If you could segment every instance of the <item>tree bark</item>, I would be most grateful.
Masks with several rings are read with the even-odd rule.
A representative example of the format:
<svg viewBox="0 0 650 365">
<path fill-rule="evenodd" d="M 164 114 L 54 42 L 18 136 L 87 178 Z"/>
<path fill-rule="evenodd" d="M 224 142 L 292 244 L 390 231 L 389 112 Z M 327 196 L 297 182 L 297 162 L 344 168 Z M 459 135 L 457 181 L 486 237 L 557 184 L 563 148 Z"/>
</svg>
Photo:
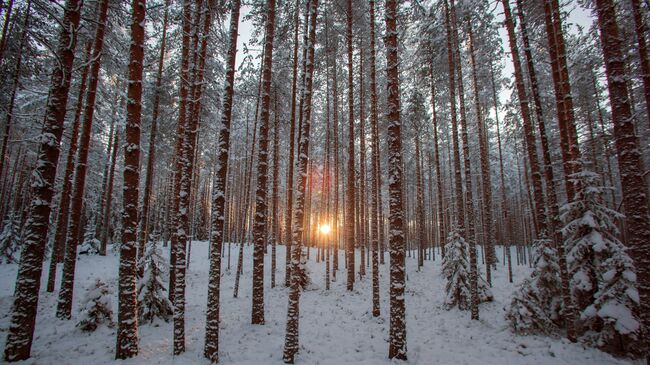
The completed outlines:
<svg viewBox="0 0 650 365">
<path fill-rule="evenodd" d="M 168 20 L 170 0 L 165 0 L 164 10 L 163 25 L 157 69 L 150 131 L 149 142 L 149 149 L 147 161 L 144 190 L 143 202 L 138 239 L 139 257 L 143 253 L 145 243 L 148 239 L 149 227 L 149 211 L 151 202 L 153 179 L 154 167 L 156 152 L 156 148 L 157 126 L 159 114 L 163 72 L 166 47 Z"/>
<path fill-rule="evenodd" d="M 87 164 L 95 105 L 102 54 L 109 0 L 102 0 L 99 10 L 98 23 L 95 35 L 91 60 L 90 73 L 84 111 L 84 119 L 75 169 L 75 183 L 71 203 L 70 217 L 68 225 L 62 279 L 56 315 L 60 319 L 70 319 L 72 312 L 72 304 L 74 285 L 74 279 L 77 257 L 77 249 L 82 230 L 81 222 L 87 170 Z"/>
<path fill-rule="evenodd" d="M 625 73 L 622 38 L 616 19 L 616 14 L 614 2 L 610 0 L 596 0 L 596 7 L 611 106 L 612 110 L 612 121 L 614 125 L 615 144 L 617 149 L 623 197 L 623 203 L 628 233 L 627 244 L 636 263 L 637 285 L 640 296 L 640 308 L 639 312 L 644 326 L 650 329 L 650 244 L 650 214 L 648 210 L 648 194 L 644 179 L 644 171 L 638 138 L 635 133 L 634 118 L 631 109 L 627 86 L 628 77 Z"/>
<path fill-rule="evenodd" d="M 301 261 L 304 226 L 305 198 L 309 158 L 309 147 L 311 123 L 311 112 L 316 34 L 318 0 L 310 0 L 308 8 L 310 23 L 309 28 L 309 41 L 304 45 L 308 50 L 308 62 L 303 63 L 306 86 L 303 90 L 304 96 L 301 113 L 303 114 L 300 140 L 298 148 L 298 159 L 296 165 L 298 173 L 296 196 L 296 204 L 293 231 L 291 270 L 291 285 L 289 294 L 286 332 L 283 356 L 283 362 L 292 364 L 299 347 L 299 305 L 301 281 Z M 275 5 L 274 0 L 268 0 L 270 7 Z"/>
<path fill-rule="evenodd" d="M 28 220 L 25 227 L 25 235 L 18 272 L 11 321 L 5 349 L 5 361 L 16 361 L 29 359 L 34 332 L 43 261 L 52 202 L 53 188 L 60 151 L 60 145 L 70 85 L 70 81 L 76 43 L 76 30 L 79 25 L 81 3 L 77 0 L 66 0 L 59 38 L 59 45 L 56 53 L 58 62 L 55 63 L 50 86 L 50 96 L 47 103 L 44 124 L 41 136 L 36 166 L 32 174 L 32 194 Z"/>
<path fill-rule="evenodd" d="M 373 316 L 377 318 L 380 314 L 379 270 L 379 261 L 378 263 L 379 249 L 380 226 L 379 217 L 379 202 L 380 198 L 379 189 L 379 148 L 378 125 L 377 91 L 376 72 L 376 54 L 375 11 L 375 0 L 369 0 L 370 12 L 370 79 L 371 105 L 370 116 L 372 139 L 372 173 L 371 208 L 370 219 L 371 223 L 372 251 L 372 287 L 373 309 Z"/>
<path fill-rule="evenodd" d="M 573 184 L 567 176 L 574 172 L 574 162 L 580 158 L 580 152 L 578 146 L 576 127 L 569 78 L 564 38 L 562 31 L 558 0 L 544 0 L 545 24 L 549 48 L 550 57 L 560 133 L 560 140 L 566 189 L 568 201 L 573 200 L 574 190 Z"/>
<path fill-rule="evenodd" d="M 145 34 L 144 29 L 145 22 L 146 0 L 132 0 L 132 13 L 130 59 L 128 75 L 127 104 L 126 142 L 124 148 L 124 170 L 122 239 L 120 248 L 118 321 L 116 359 L 125 359 L 137 355 L 138 351 L 137 283 L 137 238 L 140 149 L 140 129 L 142 106 L 142 88 Z"/>
<path fill-rule="evenodd" d="M 236 63 L 237 43 L 241 0 L 234 0 L 232 4 L 230 24 L 229 46 L 227 60 L 226 78 L 224 84 L 224 94 L 222 120 L 217 149 L 219 162 L 213 184 L 211 233 L 210 240 L 210 262 L 208 292 L 208 302 L 206 312 L 206 328 L 204 352 L 204 356 L 213 363 L 217 363 L 219 359 L 220 294 L 221 261 L 224 233 L 226 195 L 228 167 L 230 144 L 230 129 L 232 118 L 232 113 L 234 89 L 234 80 Z"/>
<path fill-rule="evenodd" d="M 354 289 L 355 273 L 355 218 L 355 172 L 354 123 L 353 61 L 352 16 L 352 0 L 347 0 L 346 25 L 347 57 L 348 79 L 348 120 L 349 124 L 348 133 L 348 161 L 347 165 L 346 202 L 346 238 L 347 290 L 350 291 Z"/>
<path fill-rule="evenodd" d="M 387 107 L 389 162 L 389 199 L 390 215 L 389 221 L 390 227 L 389 235 L 390 249 L 390 321 L 389 344 L 389 359 L 407 360 L 406 335 L 406 326 L 404 294 L 405 288 L 404 221 L 402 186 L 403 175 L 402 166 L 401 126 L 400 115 L 400 91 L 399 87 L 397 19 L 397 0 L 387 0 L 385 13 L 386 33 L 385 39 L 387 58 Z"/>
</svg>

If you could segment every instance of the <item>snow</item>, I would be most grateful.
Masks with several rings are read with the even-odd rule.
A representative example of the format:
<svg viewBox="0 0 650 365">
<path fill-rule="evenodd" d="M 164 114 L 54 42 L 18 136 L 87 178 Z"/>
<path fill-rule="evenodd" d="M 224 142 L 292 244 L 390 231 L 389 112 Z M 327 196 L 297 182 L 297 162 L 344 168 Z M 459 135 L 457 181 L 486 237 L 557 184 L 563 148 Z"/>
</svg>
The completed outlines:
<svg viewBox="0 0 650 365">
<path fill-rule="evenodd" d="M 408 364 L 538 364 L 542 365 L 583 364 L 595 365 L 632 363 L 563 339 L 537 336 L 517 336 L 511 332 L 503 314 L 519 282 L 530 275 L 528 266 L 514 266 L 515 283 L 508 284 L 507 270 L 501 263 L 493 275 L 493 302 L 480 304 L 481 321 L 471 321 L 469 311 L 444 310 L 444 281 L 441 275 L 440 260 L 438 256 L 435 262 L 425 261 L 424 267 L 418 273 L 416 258 L 406 258 L 407 280 L 405 290 L 407 321 Z M 388 283 L 388 258 L 385 265 L 380 265 L 381 317 L 372 317 L 372 285 L 371 274 L 355 282 L 355 291 L 346 291 L 345 271 L 341 268 L 329 291 L 325 291 L 325 264 L 310 260 L 307 265 L 313 284 L 300 298 L 300 349 L 296 358 L 296 364 L 338 365 L 343 364 L 396 364 L 387 359 L 389 322 Z M 227 272 L 224 260 L 221 294 L 220 364 L 281 364 L 286 322 L 288 289 L 280 285 L 270 289 L 270 255 L 265 256 L 265 325 L 250 325 L 251 313 L 252 244 L 244 247 L 244 269 L 238 298 L 232 298 L 236 267 Z M 85 333 L 76 327 L 83 296 L 75 296 L 72 320 L 62 321 L 55 317 L 57 293 L 47 293 L 42 290 L 31 360 L 25 364 L 114 364 L 116 329 L 103 326 L 92 333 Z M 192 266 L 187 272 L 186 339 L 187 352 L 176 357 L 172 356 L 172 323 L 141 324 L 140 329 L 140 355 L 119 364 L 210 364 L 203 356 L 209 263 L 207 242 L 192 242 Z M 118 256 L 81 256 L 77 265 L 77 285 L 88 288 L 98 276 L 117 292 Z M 17 268 L 16 264 L 0 265 L 0 344 L 4 348 Z M 284 246 L 277 246 L 277 278 L 284 278 Z M 616 315 L 620 326 L 631 325 L 614 308 L 604 307 L 608 315 Z M 117 308 L 117 293 L 113 294 L 113 308 Z M 344 263 L 343 251 L 339 251 L 339 262 Z M 238 246 L 234 246 L 233 253 L 236 258 Z M 161 247 L 167 257 L 169 249 Z"/>
</svg>

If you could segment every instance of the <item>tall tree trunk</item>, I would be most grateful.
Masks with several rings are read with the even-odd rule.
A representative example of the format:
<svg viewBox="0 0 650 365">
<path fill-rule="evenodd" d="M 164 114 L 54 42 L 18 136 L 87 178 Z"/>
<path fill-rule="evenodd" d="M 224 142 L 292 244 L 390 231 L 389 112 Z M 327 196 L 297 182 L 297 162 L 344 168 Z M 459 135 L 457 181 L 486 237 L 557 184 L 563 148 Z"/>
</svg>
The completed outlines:
<svg viewBox="0 0 650 365">
<path fill-rule="evenodd" d="M 376 63 L 375 0 L 369 0 L 370 10 L 370 73 L 371 108 L 370 112 L 372 140 L 372 171 L 371 210 L 370 218 L 371 222 L 372 252 L 372 282 L 373 316 L 377 318 L 380 314 L 379 271 L 379 264 L 378 260 L 379 252 L 380 224 L 379 219 L 379 202 L 380 198 L 379 189 L 379 178 L 380 174 L 379 165 L 379 148 L 378 125 L 377 91 L 376 72 Z"/>
<path fill-rule="evenodd" d="M 57 224 L 53 246 L 53 250 L 50 261 L 47 286 L 47 292 L 53 292 L 55 286 L 57 267 L 57 263 L 62 262 L 65 251 L 65 240 L 67 236 L 67 231 L 69 214 L 70 198 L 73 174 L 74 160 L 77 150 L 80 120 L 83 106 L 83 95 L 85 94 L 86 84 L 90 63 L 90 55 L 92 47 L 92 43 L 87 41 L 85 52 L 85 65 L 82 72 L 80 85 L 71 134 L 71 139 L 66 160 L 66 168 L 64 174 L 58 213 Z"/>
<path fill-rule="evenodd" d="M 353 290 L 355 278 L 355 219 L 355 172 L 354 123 L 353 60 L 352 17 L 352 0 L 347 0 L 347 10 L 346 14 L 347 29 L 346 33 L 347 49 L 348 87 L 348 120 L 349 124 L 348 135 L 348 161 L 347 165 L 346 204 L 346 252 L 347 274 L 347 290 Z"/>
<path fill-rule="evenodd" d="M 530 164 L 533 189 L 534 199 L 533 209 L 535 213 L 536 229 L 538 238 L 543 239 L 548 237 L 548 233 L 546 215 L 544 201 L 544 194 L 542 188 L 542 177 L 538 161 L 537 150 L 534 132 L 532 125 L 528 98 L 525 87 L 521 62 L 516 42 L 516 37 L 514 27 L 514 23 L 510 9 L 509 0 L 502 0 L 506 22 L 506 27 L 508 32 L 510 48 L 514 66 L 517 92 L 522 117 L 525 141 L 528 160 Z"/>
<path fill-rule="evenodd" d="M 455 41 L 454 35 L 452 30 L 450 9 L 447 0 L 444 0 L 445 12 L 445 19 L 447 38 L 447 47 L 449 70 L 449 94 L 451 109 L 450 108 L 452 130 L 453 152 L 454 185 L 456 198 L 455 205 L 456 209 L 455 224 L 458 229 L 465 227 L 465 212 L 463 200 L 463 193 L 461 173 L 460 151 L 458 133 L 458 124 L 456 110 L 456 64 L 453 45 Z"/>
<path fill-rule="evenodd" d="M 360 142 L 359 149 L 360 154 L 359 163 L 359 188 L 358 192 L 359 196 L 357 197 L 359 209 L 357 213 L 361 223 L 358 235 L 360 238 L 359 242 L 360 252 L 360 258 L 359 273 L 360 277 L 366 276 L 365 265 L 365 250 L 367 242 L 367 203 L 365 186 L 366 180 L 365 125 L 364 107 L 365 99 L 364 89 L 363 44 L 360 44 L 359 51 L 360 58 L 359 69 L 359 88 L 360 92 L 359 105 L 359 116 L 360 120 L 359 133 L 359 138 Z"/>
<path fill-rule="evenodd" d="M 293 53 L 292 80 L 291 103 L 291 112 L 290 119 L 291 121 L 289 147 L 288 173 L 286 182 L 287 196 L 287 206 L 285 220 L 285 230 L 286 234 L 285 241 L 285 286 L 290 287 L 291 252 L 292 236 L 293 200 L 294 161 L 295 151 L 296 125 L 296 106 L 297 82 L 298 76 L 297 72 L 298 68 L 298 53 L 299 43 L 298 36 L 300 25 L 299 14 L 300 0 L 296 0 L 294 16 L 293 20 L 294 24 Z"/>
<path fill-rule="evenodd" d="M 241 0 L 234 0 L 232 4 L 230 24 L 229 46 L 227 60 L 226 78 L 224 84 L 224 94 L 222 120 L 217 149 L 219 162 L 214 179 L 212 194 L 212 205 L 210 247 L 210 262 L 208 292 L 208 301 L 206 313 L 206 328 L 204 352 L 205 357 L 214 363 L 219 362 L 220 292 L 221 258 L 224 234 L 226 185 L 227 179 L 230 144 L 230 127 L 232 119 L 232 113 L 234 89 L 234 81 L 237 47 L 238 29 Z"/>
<path fill-rule="evenodd" d="M 545 22 L 546 32 L 549 45 L 549 49 L 555 95 L 560 133 L 560 138 L 566 189 L 568 201 L 573 200 L 574 190 L 573 184 L 567 176 L 574 172 L 575 165 L 573 162 L 580 158 L 580 152 L 578 146 L 576 127 L 569 78 L 569 74 L 566 56 L 565 43 L 561 23 L 558 0 L 544 0 Z"/>
<path fill-rule="evenodd" d="M 20 264 L 18 270 L 12 314 L 5 350 L 5 361 L 17 361 L 29 358 L 33 339 L 45 246 L 51 209 L 53 190 L 60 150 L 60 145 L 70 85 L 70 80 L 76 43 L 76 30 L 79 25 L 81 3 L 77 0 L 66 0 L 56 55 L 57 61 L 54 66 L 50 87 L 50 96 L 47 103 L 44 124 L 41 136 L 36 166 L 32 174 L 32 196 L 29 211 L 29 218 L 26 225 Z"/>
<path fill-rule="evenodd" d="M 144 245 L 148 238 L 149 228 L 149 211 L 151 202 L 153 179 L 154 167 L 156 152 L 156 148 L 157 126 L 159 114 L 163 72 L 165 55 L 170 0 L 165 0 L 165 7 L 163 21 L 163 25 L 157 69 L 150 131 L 149 142 L 149 149 L 145 179 L 142 213 L 140 219 L 140 226 L 138 234 L 138 248 L 140 257 L 144 250 Z"/>
<path fill-rule="evenodd" d="M 14 1 L 15 0 L 9 0 L 7 7 L 7 12 L 5 15 L 5 20 L 3 24 L 2 32 L 0 40 L 0 66 L 3 62 L 4 58 L 4 53 L 6 49 L 7 40 L 9 25 L 11 21 L 11 17 Z"/>
<path fill-rule="evenodd" d="M 4 166 L 5 160 L 8 160 L 7 152 L 9 136 L 10 136 L 14 109 L 17 92 L 20 82 L 20 75 L 22 71 L 22 61 L 24 49 L 26 45 L 29 23 L 31 7 L 31 1 L 28 0 L 25 14 L 22 26 L 22 32 L 20 37 L 19 48 L 16 57 L 16 63 L 12 80 L 12 89 L 8 107 L 6 112 L 5 127 L 0 154 L 0 181 L 4 181 Z"/>
<path fill-rule="evenodd" d="M 261 122 L 257 170 L 257 181 L 254 226 L 253 230 L 254 242 L 252 296 L 252 324 L 264 324 L 264 253 L 267 237 L 267 218 L 268 208 L 267 204 L 268 156 L 268 143 L 270 107 L 270 96 L 272 76 L 272 63 L 275 21 L 275 0 L 267 0 L 267 11 L 263 65 Z"/>
<path fill-rule="evenodd" d="M 402 183 L 403 177 L 402 162 L 399 74 L 398 65 L 397 9 L 398 5 L 396 0 L 387 0 L 385 13 L 386 33 L 385 39 L 387 59 L 387 107 L 389 160 L 390 224 L 389 238 L 390 246 L 390 321 L 389 344 L 389 359 L 407 360 L 405 304 L 404 300 L 405 282 L 404 233 Z"/>
<path fill-rule="evenodd" d="M 280 131 L 277 92 L 274 101 L 274 135 L 273 152 L 272 201 L 273 207 L 271 220 L 272 222 L 272 241 L 271 264 L 271 286 L 273 289 L 276 285 L 276 268 L 277 244 L 279 243 L 280 233 L 279 212 L 278 204 L 279 204 L 279 160 L 279 145 L 280 141 L 279 136 Z"/>
<path fill-rule="evenodd" d="M 493 242 L 495 234 L 492 218 L 492 200 L 491 179 L 489 157 L 489 151 L 486 132 L 484 124 L 485 122 L 482 114 L 477 73 L 476 54 L 472 25 L 468 16 L 467 21 L 467 26 L 470 42 L 470 56 L 472 68 L 472 75 L 474 90 L 475 105 L 477 120 L 477 132 L 479 140 L 479 148 L 481 172 L 482 200 L 482 210 L 484 241 L 484 247 L 486 262 L 486 280 L 491 287 L 492 279 L 491 270 L 495 262 Z"/>
<path fill-rule="evenodd" d="M 75 183 L 71 203 L 70 217 L 68 225 L 62 279 L 56 315 L 60 319 L 71 319 L 75 271 L 77 258 L 77 249 L 82 230 L 81 222 L 87 170 L 87 164 L 95 105 L 102 54 L 109 0 L 102 0 L 99 10 L 98 23 L 95 35 L 86 98 L 84 112 L 84 119 L 75 169 Z"/>
<path fill-rule="evenodd" d="M 304 226 L 305 201 L 308 167 L 311 120 L 311 112 L 315 50 L 318 0 L 310 0 L 308 10 L 310 22 L 309 27 L 309 41 L 303 45 L 308 49 L 308 62 L 303 63 L 305 76 L 304 101 L 301 112 L 303 121 L 300 131 L 300 140 L 298 148 L 298 159 L 296 165 L 298 173 L 296 196 L 296 204 L 293 231 L 291 270 L 291 284 L 288 302 L 287 322 L 283 358 L 285 363 L 294 363 L 294 357 L 299 348 L 299 304 L 302 275 L 301 261 Z M 268 0 L 270 7 L 275 5 L 274 0 Z"/>
<path fill-rule="evenodd" d="M 550 235 L 558 252 L 559 263 L 562 286 L 563 303 L 565 307 L 570 309 L 565 310 L 567 317 L 567 323 L 571 323 L 567 328 L 568 335 L 569 339 L 574 337 L 573 320 L 574 316 L 574 311 L 569 286 L 569 281 L 566 262 L 566 256 L 561 231 L 561 224 L 559 220 L 559 210 L 555 188 L 555 180 L 550 152 L 550 150 L 541 100 L 535 68 L 527 30 L 527 24 L 521 0 L 517 0 L 518 14 L 524 46 L 524 50 L 535 108 L 542 148 L 542 152 L 544 164 L 544 175 L 546 186 L 547 205 L 549 214 L 547 223 Z"/>
<path fill-rule="evenodd" d="M 137 242 L 139 175 L 140 151 L 140 130 L 142 106 L 142 88 L 145 34 L 144 33 L 146 0 L 132 0 L 132 13 L 130 59 L 128 75 L 127 104 L 126 143 L 124 147 L 124 170 L 122 240 L 120 248 L 118 321 L 116 359 L 125 359 L 138 354 L 137 284 Z"/>
<path fill-rule="evenodd" d="M 423 183 L 422 170 L 420 146 L 419 131 L 417 131 L 418 134 L 415 138 L 415 144 L 416 182 L 416 209 L 417 225 L 418 255 L 418 272 L 424 264 L 424 256 L 426 239 L 425 232 L 425 213 L 424 200 Z"/>
<path fill-rule="evenodd" d="M 644 171 L 638 138 L 635 133 L 634 120 L 630 105 L 630 101 L 627 89 L 627 76 L 624 69 L 624 60 L 622 40 L 616 18 L 615 6 L 613 0 L 596 0 L 596 6 L 607 79 L 618 159 L 623 196 L 623 204 L 628 234 L 627 244 L 636 263 L 637 285 L 640 296 L 640 315 L 645 327 L 650 329 L 650 244 L 650 215 L 648 209 L 648 194 L 644 179 Z"/>
<path fill-rule="evenodd" d="M 438 197 L 436 206 L 437 210 L 437 218 L 438 238 L 442 255 L 444 258 L 445 252 L 445 234 L 443 218 L 444 217 L 443 208 L 443 196 L 440 157 L 438 130 L 438 122 L 436 110 L 436 97 L 435 83 L 433 69 L 433 59 L 430 67 L 431 87 L 431 97 L 432 119 L 434 150 L 435 156 L 434 161 L 436 172 L 436 177 L 437 193 Z"/>
<path fill-rule="evenodd" d="M 181 61 L 179 100 L 179 113 L 175 149 L 175 165 L 173 203 L 173 212 L 175 232 L 172 236 L 170 264 L 170 294 L 174 309 L 174 325 L 173 354 L 177 355 L 185 352 L 185 272 L 186 268 L 187 218 L 187 212 L 181 213 L 181 199 L 186 205 L 188 199 L 182 199 L 181 195 L 187 197 L 189 193 L 189 179 L 187 175 L 189 143 L 189 124 L 190 116 L 188 112 L 189 107 L 190 77 L 190 48 L 191 16 L 192 10 L 197 4 L 192 0 L 184 0 L 183 7 Z M 195 11 L 201 11 L 197 7 Z"/>
<path fill-rule="evenodd" d="M 119 142 L 119 133 L 117 129 L 113 133 L 113 144 L 112 154 L 108 176 L 107 188 L 103 198 L 105 201 L 105 207 L 103 213 L 103 220 L 102 226 L 103 228 L 100 247 L 100 255 L 106 256 L 107 245 L 110 233 L 110 226 L 112 206 L 113 193 L 115 169 Z"/>
<path fill-rule="evenodd" d="M 478 292 L 478 280 L 477 255 L 475 241 L 475 215 L 473 199 L 473 187 L 471 175 L 470 155 L 468 137 L 468 125 L 465 106 L 463 77 L 462 68 L 462 62 L 460 50 L 460 42 L 458 28 L 457 11 L 453 0 L 450 3 L 451 20 L 455 43 L 454 46 L 454 51 L 456 59 L 456 69 L 457 75 L 461 136 L 463 144 L 464 173 L 465 177 L 465 193 L 464 197 L 465 207 L 465 225 L 462 230 L 465 239 L 469 247 L 470 271 L 470 298 L 471 318 L 478 321 L 479 317 L 478 305 L 479 303 Z"/>
<path fill-rule="evenodd" d="M 647 28 L 646 24 L 647 20 L 643 18 L 643 14 L 641 8 L 640 0 L 630 0 L 631 2 L 637 40 L 640 63 L 640 69 L 642 76 L 641 78 L 644 86 L 644 94 L 645 98 L 648 121 L 650 125 L 650 62 L 648 53 L 648 49 L 646 41 L 646 36 Z M 649 9 L 645 9 L 646 12 Z"/>
</svg>

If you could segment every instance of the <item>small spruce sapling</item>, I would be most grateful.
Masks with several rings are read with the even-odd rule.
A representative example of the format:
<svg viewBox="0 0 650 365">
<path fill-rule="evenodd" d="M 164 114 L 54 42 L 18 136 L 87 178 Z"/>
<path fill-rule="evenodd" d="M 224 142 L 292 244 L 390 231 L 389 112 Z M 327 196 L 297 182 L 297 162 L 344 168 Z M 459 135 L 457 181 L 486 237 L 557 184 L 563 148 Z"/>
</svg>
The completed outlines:
<svg viewBox="0 0 650 365">
<path fill-rule="evenodd" d="M 442 274 L 447 281 L 446 288 L 445 306 L 449 309 L 457 306 L 462 310 L 469 310 L 471 306 L 470 287 L 469 272 L 470 274 L 470 266 L 467 254 L 469 248 L 467 243 L 460 234 L 457 228 L 453 228 L 448 235 L 447 243 L 445 247 L 445 254 L 442 264 Z M 493 296 L 485 280 L 479 274 L 478 281 L 479 303 L 493 300 Z"/>
<path fill-rule="evenodd" d="M 557 252 L 553 245 L 551 240 L 535 240 L 534 261 L 534 269 L 530 277 L 524 280 L 514 294 L 511 304 L 506 313 L 506 318 L 509 322 L 512 330 L 519 334 L 552 334 L 558 332 L 561 325 L 561 311 L 562 307 L 561 296 L 561 284 L 559 276 L 559 267 L 557 259 Z"/>
<path fill-rule="evenodd" d="M 112 299 L 113 291 L 100 279 L 96 279 L 95 283 L 89 288 L 83 300 L 83 306 L 81 310 L 80 320 L 77 324 L 77 327 L 84 331 L 89 332 L 95 331 L 101 324 L 105 324 L 109 327 L 113 327 L 112 317 L 113 313 L 112 308 Z"/>
<path fill-rule="evenodd" d="M 140 320 L 145 321 L 153 322 L 155 318 L 160 318 L 167 322 L 172 314 L 172 303 L 169 301 L 166 286 L 163 280 L 163 275 L 167 270 L 167 265 L 161 251 L 157 246 L 157 235 L 151 233 L 145 252 L 139 262 L 139 270 L 143 275 L 138 282 L 138 312 Z"/>
<path fill-rule="evenodd" d="M 79 254 L 92 255 L 97 255 L 99 252 L 101 244 L 100 240 L 96 238 L 96 225 L 93 219 L 89 219 L 87 224 L 85 228 L 83 242 L 79 250 Z"/>
<path fill-rule="evenodd" d="M 19 225 L 13 212 L 10 212 L 4 222 L 2 232 L 0 232 L 0 263 L 13 263 L 17 262 L 17 257 L 20 246 L 21 239 L 19 229 Z"/>
</svg>

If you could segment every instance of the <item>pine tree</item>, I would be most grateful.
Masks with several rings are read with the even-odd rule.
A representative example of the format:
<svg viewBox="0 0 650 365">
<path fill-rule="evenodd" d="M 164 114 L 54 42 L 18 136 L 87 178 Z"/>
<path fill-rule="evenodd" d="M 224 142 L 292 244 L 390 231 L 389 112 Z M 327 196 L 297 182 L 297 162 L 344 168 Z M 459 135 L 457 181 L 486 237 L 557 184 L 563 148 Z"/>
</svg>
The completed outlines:
<svg viewBox="0 0 650 365">
<path fill-rule="evenodd" d="M 18 224 L 19 224 L 13 212 L 11 212 L 5 219 L 2 230 L 0 233 L 0 263 L 13 263 L 17 262 L 17 255 L 21 241 Z"/>
<path fill-rule="evenodd" d="M 457 228 L 452 228 L 449 233 L 445 249 L 445 253 L 442 264 L 442 274 L 447 283 L 445 288 L 446 292 L 445 305 L 448 309 L 458 306 L 461 310 L 471 310 L 470 275 L 470 264 L 468 256 L 469 245 L 460 234 Z M 486 282 L 485 282 L 479 274 L 478 281 L 478 297 L 479 303 L 493 300 L 493 296 Z"/>
<path fill-rule="evenodd" d="M 112 307 L 113 291 L 101 279 L 96 279 L 95 283 L 90 287 L 82 301 L 84 303 L 81 310 L 80 319 L 77 325 L 82 331 L 92 332 L 96 330 L 100 325 L 105 323 L 109 328 L 114 326 L 112 319 L 113 313 Z"/>
<path fill-rule="evenodd" d="M 160 318 L 167 322 L 172 314 L 172 303 L 169 301 L 165 283 L 163 281 L 163 273 L 167 272 L 168 266 L 157 244 L 158 235 L 152 233 L 143 255 L 138 262 L 139 271 L 143 272 L 143 276 L 138 280 L 138 316 L 141 321 L 149 321 L 151 324 L 155 318 Z"/>
<path fill-rule="evenodd" d="M 598 186 L 600 179 L 599 175 L 583 168 L 582 171 L 571 175 L 572 183 L 575 188 L 575 200 L 561 208 L 561 218 L 565 224 L 563 231 L 566 238 L 567 262 L 572 285 L 572 292 L 578 311 L 577 327 L 582 341 L 617 355 L 639 356 L 643 353 L 641 342 L 641 322 L 637 315 L 639 307 L 639 296 L 636 286 L 636 276 L 633 262 L 626 252 L 626 248 L 617 238 L 618 231 L 614 220 L 623 218 L 621 214 L 606 207 L 601 201 L 605 188 Z"/>
<path fill-rule="evenodd" d="M 511 329 L 518 334 L 552 334 L 557 332 L 561 324 L 561 283 L 558 275 L 559 269 L 557 258 L 557 252 L 551 240 L 536 240 L 535 245 L 535 256 L 534 269 L 530 277 L 524 280 L 520 285 L 514 296 L 506 315 L 506 319 L 510 322 Z"/>
</svg>

